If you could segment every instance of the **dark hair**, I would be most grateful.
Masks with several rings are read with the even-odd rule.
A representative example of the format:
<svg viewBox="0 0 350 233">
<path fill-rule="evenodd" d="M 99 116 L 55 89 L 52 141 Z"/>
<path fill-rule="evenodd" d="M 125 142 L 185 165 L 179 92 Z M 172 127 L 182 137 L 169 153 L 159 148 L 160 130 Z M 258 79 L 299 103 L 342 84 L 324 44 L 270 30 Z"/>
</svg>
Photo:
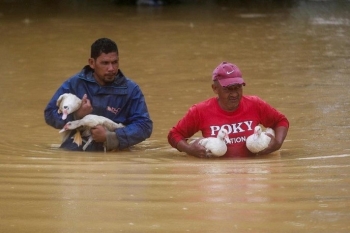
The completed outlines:
<svg viewBox="0 0 350 233">
<path fill-rule="evenodd" d="M 91 45 L 91 58 L 97 59 L 102 53 L 106 53 L 107 54 L 112 52 L 116 52 L 118 55 L 118 48 L 116 43 L 110 39 L 106 38 L 101 38 L 97 40 Z"/>
</svg>

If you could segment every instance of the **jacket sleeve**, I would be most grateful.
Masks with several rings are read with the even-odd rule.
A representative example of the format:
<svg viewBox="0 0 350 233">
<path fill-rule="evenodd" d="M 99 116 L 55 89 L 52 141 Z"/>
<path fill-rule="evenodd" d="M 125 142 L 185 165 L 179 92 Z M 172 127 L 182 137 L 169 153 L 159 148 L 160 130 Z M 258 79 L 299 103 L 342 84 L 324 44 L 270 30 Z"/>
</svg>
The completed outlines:
<svg viewBox="0 0 350 233">
<path fill-rule="evenodd" d="M 168 141 L 171 146 L 177 149 L 177 145 L 179 141 L 192 137 L 193 135 L 199 131 L 199 126 L 200 118 L 198 110 L 196 106 L 197 105 L 193 105 L 188 111 L 184 117 L 178 121 L 178 123 L 173 127 L 171 129 L 168 134 Z"/>
<path fill-rule="evenodd" d="M 124 128 L 119 128 L 115 131 L 117 135 L 119 142 L 119 149 L 123 149 L 132 146 L 141 142 L 150 137 L 153 129 L 153 123 L 150 117 L 148 110 L 143 93 L 138 86 L 133 90 L 130 100 L 128 103 L 129 107 L 128 116 L 126 117 L 127 121 Z"/>
</svg>

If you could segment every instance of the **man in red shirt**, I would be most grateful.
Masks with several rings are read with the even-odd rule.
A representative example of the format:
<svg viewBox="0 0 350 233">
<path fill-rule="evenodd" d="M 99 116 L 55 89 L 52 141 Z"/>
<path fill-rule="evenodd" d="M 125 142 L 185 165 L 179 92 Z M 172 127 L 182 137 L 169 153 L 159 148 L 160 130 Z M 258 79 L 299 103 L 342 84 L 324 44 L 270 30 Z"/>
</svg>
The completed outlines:
<svg viewBox="0 0 350 233">
<path fill-rule="evenodd" d="M 223 62 L 214 69 L 212 76 L 213 83 L 212 88 L 217 97 L 213 97 L 209 99 L 194 105 L 189 109 L 187 113 L 170 131 L 168 135 L 168 141 L 171 146 L 182 152 L 198 157 L 207 157 L 207 149 L 198 143 L 199 139 L 190 144 L 186 140 L 201 130 L 203 137 L 216 137 L 218 132 L 221 128 L 225 128 L 229 132 L 230 143 L 227 144 L 227 151 L 224 157 L 246 157 L 254 155 L 246 148 L 246 141 L 247 137 L 253 134 L 255 126 L 260 125 L 274 129 L 275 133 L 275 137 L 270 136 L 272 138 L 267 148 L 257 153 L 260 155 L 268 154 L 280 149 L 286 137 L 289 126 L 289 122 L 285 116 L 260 98 L 256 96 L 243 96 L 243 87 L 245 84 L 241 72 L 237 66 L 231 63 Z"/>
</svg>

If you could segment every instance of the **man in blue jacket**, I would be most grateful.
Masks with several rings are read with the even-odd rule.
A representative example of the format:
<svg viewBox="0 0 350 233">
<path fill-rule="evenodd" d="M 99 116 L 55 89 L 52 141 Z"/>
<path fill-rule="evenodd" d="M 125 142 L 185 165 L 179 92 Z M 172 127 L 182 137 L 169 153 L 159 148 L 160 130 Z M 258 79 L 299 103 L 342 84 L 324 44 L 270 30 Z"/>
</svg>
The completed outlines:
<svg viewBox="0 0 350 233">
<path fill-rule="evenodd" d="M 122 123 L 125 127 L 116 129 L 114 132 L 110 132 L 100 125 L 92 128 L 91 133 L 93 141 L 86 149 L 86 151 L 120 150 L 134 145 L 141 142 L 150 137 L 153 127 L 153 123 L 150 118 L 144 96 L 139 86 L 134 82 L 126 77 L 119 68 L 119 56 L 117 46 L 115 42 L 107 38 L 102 38 L 95 41 L 91 46 L 91 56 L 88 60 L 88 64 L 81 71 L 64 82 L 52 97 L 44 111 L 44 115 L 46 123 L 57 129 L 62 129 L 67 122 L 80 119 L 89 114 L 93 114 L 106 117 L 117 123 Z M 62 114 L 58 113 L 57 100 L 63 93 L 72 93 L 82 99 L 82 103 L 79 109 L 64 120 L 62 118 Z M 61 148 L 72 150 L 83 150 L 84 143 L 79 146 L 73 142 L 72 135 L 61 144 Z"/>
</svg>

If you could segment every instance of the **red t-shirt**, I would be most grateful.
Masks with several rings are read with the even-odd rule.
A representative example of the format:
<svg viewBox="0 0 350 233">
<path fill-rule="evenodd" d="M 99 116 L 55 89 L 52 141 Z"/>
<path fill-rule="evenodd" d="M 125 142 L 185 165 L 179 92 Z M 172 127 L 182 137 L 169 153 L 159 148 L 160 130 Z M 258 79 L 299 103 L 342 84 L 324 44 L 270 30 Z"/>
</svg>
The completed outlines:
<svg viewBox="0 0 350 233">
<path fill-rule="evenodd" d="M 285 116 L 260 98 L 256 96 L 243 96 L 237 109 L 232 112 L 225 111 L 219 106 L 217 97 L 213 97 L 205 101 L 199 103 L 192 106 L 187 113 L 170 131 L 168 136 L 168 140 L 171 146 L 175 148 L 178 142 L 186 138 L 189 138 L 199 131 L 201 131 L 203 137 L 216 137 L 220 128 L 224 128 L 228 130 L 231 143 L 227 145 L 228 149 L 225 156 L 236 157 L 245 157 L 253 154 L 247 149 L 245 142 L 247 137 L 254 133 L 254 127 L 260 124 L 265 127 L 274 128 L 281 126 L 289 127 L 289 122 Z"/>
</svg>

